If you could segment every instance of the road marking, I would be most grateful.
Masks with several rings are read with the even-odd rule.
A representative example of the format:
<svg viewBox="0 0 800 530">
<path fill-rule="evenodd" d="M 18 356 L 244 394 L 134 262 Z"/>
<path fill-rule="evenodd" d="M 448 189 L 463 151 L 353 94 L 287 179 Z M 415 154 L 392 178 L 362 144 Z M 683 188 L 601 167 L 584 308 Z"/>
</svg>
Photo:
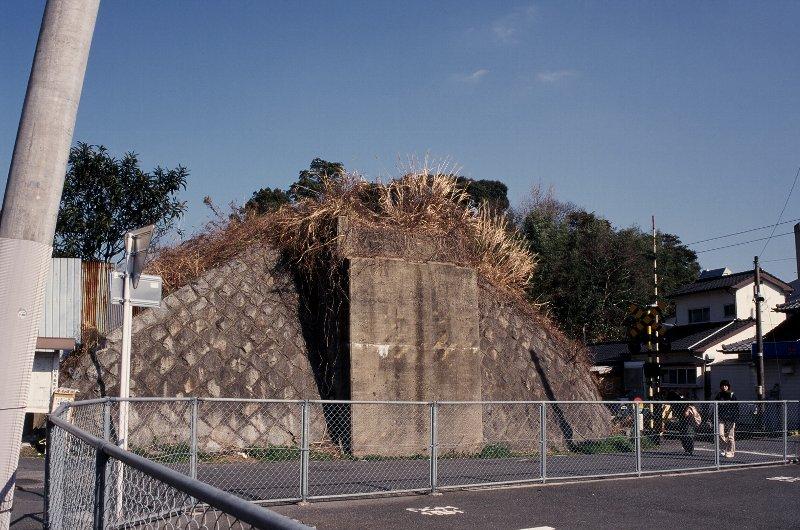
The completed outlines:
<svg viewBox="0 0 800 530">
<path fill-rule="evenodd" d="M 454 506 L 443 506 L 429 507 L 427 506 L 422 508 L 406 508 L 406 510 L 415 513 L 419 513 L 423 515 L 437 515 L 442 516 L 459 514 L 463 514 L 465 512 Z"/>
<path fill-rule="evenodd" d="M 737 450 L 735 454 L 744 454 L 762 456 L 778 457 L 783 458 L 783 454 L 767 453 L 760 452 L 754 451 L 745 451 Z M 714 452 L 714 449 L 700 448 L 695 448 L 696 451 L 701 451 Z"/>
<path fill-rule="evenodd" d="M 555 528 L 554 527 L 546 526 L 540 526 L 538 527 L 534 527 L 523 529 L 519 529 L 522 530 L 555 530 Z"/>
<path fill-rule="evenodd" d="M 770 477 L 765 480 L 778 481 L 785 482 L 789 483 L 800 482 L 800 477 L 778 476 L 774 477 Z"/>
</svg>

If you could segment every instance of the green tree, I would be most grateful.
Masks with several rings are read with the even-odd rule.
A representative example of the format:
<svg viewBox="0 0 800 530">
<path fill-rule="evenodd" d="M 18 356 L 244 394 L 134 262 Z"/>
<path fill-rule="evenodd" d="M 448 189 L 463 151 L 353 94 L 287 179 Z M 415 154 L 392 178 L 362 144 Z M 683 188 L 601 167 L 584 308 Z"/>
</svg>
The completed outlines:
<svg viewBox="0 0 800 530">
<path fill-rule="evenodd" d="M 326 178 L 341 178 L 345 173 L 345 169 L 342 163 L 338 162 L 329 162 L 320 158 L 314 158 L 310 164 L 309 169 L 300 171 L 298 180 L 289 187 L 288 195 L 292 202 L 296 202 L 304 198 L 317 198 L 323 189 L 323 180 Z"/>
<path fill-rule="evenodd" d="M 472 206 L 476 207 L 485 202 L 492 211 L 499 213 L 506 211 L 509 207 L 510 203 L 507 195 L 508 191 L 507 185 L 500 181 L 483 179 L 477 180 L 459 176 L 456 179 L 459 185 L 464 186 L 466 192 L 470 195 Z"/>
<path fill-rule="evenodd" d="M 279 188 L 272 188 L 266 187 L 254 192 L 250 199 L 245 204 L 242 213 L 260 215 L 273 211 L 290 202 L 289 194 L 285 191 Z"/>
<path fill-rule="evenodd" d="M 126 231 L 149 224 L 156 224 L 155 239 L 172 229 L 185 212 L 186 203 L 177 199 L 178 192 L 186 186 L 188 170 L 180 165 L 172 169 L 157 167 L 150 173 L 140 170 L 138 156 L 129 151 L 120 160 L 110 155 L 104 146 L 78 143 L 70 152 L 54 240 L 54 255 L 92 260 L 110 261 L 123 250 L 122 236 Z"/>
<path fill-rule="evenodd" d="M 529 289 L 536 300 L 544 303 L 560 326 L 571 336 L 589 342 L 622 338 L 624 334 L 623 321 L 629 303 L 648 304 L 653 302 L 652 235 L 636 227 L 616 229 L 608 220 L 570 204 L 557 201 L 551 191 L 546 193 L 536 190 L 534 197 L 521 222 L 521 228 L 529 241 L 532 250 L 538 254 L 538 269 Z M 699 269 L 695 253 L 683 245 L 675 235 L 657 233 L 657 256 L 659 260 L 659 293 L 663 294 L 695 278 Z"/>
</svg>

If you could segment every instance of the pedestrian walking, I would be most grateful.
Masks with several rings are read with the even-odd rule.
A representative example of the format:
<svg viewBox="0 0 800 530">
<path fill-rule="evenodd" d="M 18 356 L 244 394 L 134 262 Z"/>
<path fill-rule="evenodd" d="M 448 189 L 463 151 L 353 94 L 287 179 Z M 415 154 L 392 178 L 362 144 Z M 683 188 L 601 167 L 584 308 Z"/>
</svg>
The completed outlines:
<svg viewBox="0 0 800 530">
<path fill-rule="evenodd" d="M 699 415 L 693 405 L 687 403 L 684 397 L 676 391 L 670 391 L 667 395 L 667 399 L 673 403 L 670 404 L 673 415 L 673 421 L 677 423 L 677 428 L 682 446 L 686 455 L 692 455 L 694 450 L 694 442 L 696 422 L 694 414 Z"/>
<path fill-rule="evenodd" d="M 733 458 L 735 454 L 735 428 L 739 410 L 738 404 L 732 403 L 720 403 L 718 412 L 720 445 L 721 451 L 719 455 L 728 458 Z M 728 380 L 722 380 L 720 383 L 720 389 L 715 398 L 716 401 L 733 402 L 737 400 L 735 395 Z"/>
</svg>

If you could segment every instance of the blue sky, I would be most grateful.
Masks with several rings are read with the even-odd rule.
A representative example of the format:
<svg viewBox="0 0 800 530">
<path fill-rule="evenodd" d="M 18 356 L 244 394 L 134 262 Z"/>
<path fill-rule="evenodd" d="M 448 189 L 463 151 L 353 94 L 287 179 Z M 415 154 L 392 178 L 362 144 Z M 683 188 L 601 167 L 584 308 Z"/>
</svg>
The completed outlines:
<svg viewBox="0 0 800 530">
<path fill-rule="evenodd" d="M 315 155 L 342 163 L 370 177 L 398 175 L 398 160 L 411 155 L 452 158 L 470 177 L 500 179 L 509 185 L 512 203 L 522 202 L 534 184 L 554 185 L 558 196 L 604 215 L 620 226 L 648 225 L 653 212 L 661 228 L 689 242 L 775 222 L 800 162 L 800 38 L 797 31 L 800 3 L 706 2 L 653 3 L 637 2 L 271 2 L 102 1 L 74 139 L 107 145 L 116 154 L 135 149 L 146 168 L 184 164 L 191 170 L 185 228 L 198 227 L 209 213 L 200 201 L 207 194 L 218 204 L 244 200 L 261 186 L 287 186 Z M 5 181 L 44 1 L 4 1 L 0 7 L 0 177 Z M 762 256 L 765 268 L 787 279 L 796 278 L 792 237 L 774 239 Z M 698 255 L 704 267 L 748 268 L 762 242 Z M 767 231 L 693 247 L 699 250 L 768 235 Z M 800 188 L 790 199 L 784 218 L 800 217 Z M 792 231 L 785 224 L 775 234 Z"/>
</svg>

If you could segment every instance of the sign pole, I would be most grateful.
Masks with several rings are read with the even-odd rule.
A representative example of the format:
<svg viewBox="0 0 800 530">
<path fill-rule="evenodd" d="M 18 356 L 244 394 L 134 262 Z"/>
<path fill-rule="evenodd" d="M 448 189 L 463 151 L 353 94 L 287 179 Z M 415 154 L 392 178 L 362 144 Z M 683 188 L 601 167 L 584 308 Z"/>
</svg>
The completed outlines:
<svg viewBox="0 0 800 530">
<path fill-rule="evenodd" d="M 122 301 L 123 309 L 122 339 L 119 372 L 119 447 L 126 451 L 129 446 L 129 408 L 131 365 L 132 322 L 132 291 L 135 285 L 139 280 L 143 269 L 154 228 L 153 224 L 124 234 L 124 247 L 125 253 Z M 123 498 L 124 470 L 120 462 L 116 486 L 117 497 L 116 502 L 117 515 L 121 520 L 123 513 Z"/>
<path fill-rule="evenodd" d="M 126 232 L 124 239 L 125 259 L 124 264 L 125 272 L 123 280 L 123 314 L 121 351 L 119 369 L 119 417 L 118 446 L 124 450 L 128 450 L 129 418 L 130 374 L 131 344 L 132 310 L 131 299 L 131 260 L 130 255 L 133 238 Z M 121 520 L 123 515 L 123 498 L 124 468 L 121 462 L 117 462 L 119 466 L 116 483 L 116 510 L 117 518 Z"/>
<path fill-rule="evenodd" d="M 131 276 L 132 278 L 130 251 L 133 237 L 126 233 L 125 240 L 125 275 L 123 281 L 123 312 L 122 335 L 121 353 L 119 371 L 120 388 L 119 393 L 120 400 L 119 417 L 119 428 L 120 436 L 119 445 L 123 450 L 128 450 L 128 420 L 129 406 L 128 399 L 130 395 L 130 368 L 132 332 Z"/>
</svg>

